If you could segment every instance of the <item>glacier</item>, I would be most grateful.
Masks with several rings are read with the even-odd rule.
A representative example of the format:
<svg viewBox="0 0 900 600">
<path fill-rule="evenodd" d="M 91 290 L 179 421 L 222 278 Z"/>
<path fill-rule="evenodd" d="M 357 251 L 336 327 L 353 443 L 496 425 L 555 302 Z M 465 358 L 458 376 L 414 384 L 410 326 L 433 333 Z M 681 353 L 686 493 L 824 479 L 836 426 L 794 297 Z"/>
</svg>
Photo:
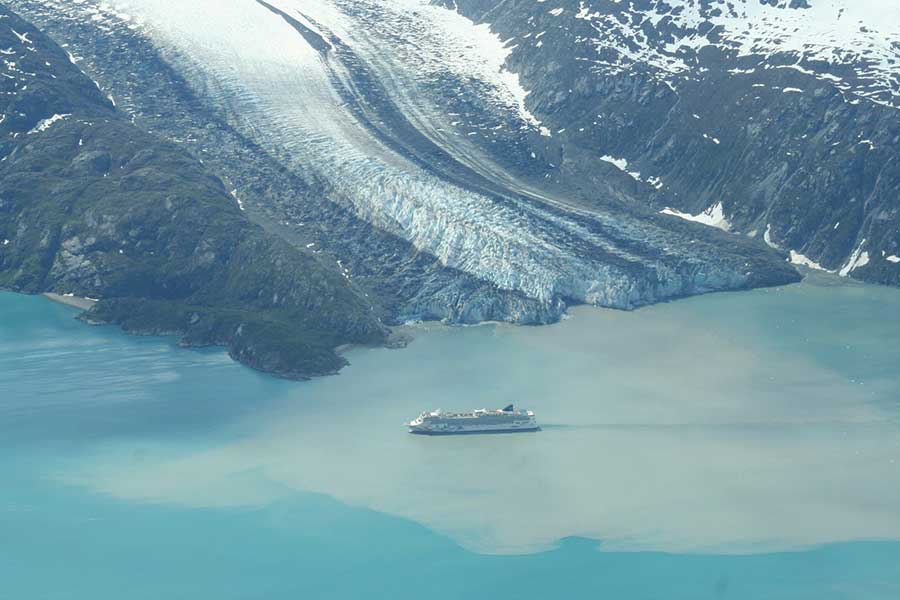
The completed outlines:
<svg viewBox="0 0 900 600">
<path fill-rule="evenodd" d="M 793 281 L 778 256 L 752 241 L 659 217 L 652 208 L 628 204 L 621 198 L 606 199 L 602 189 L 590 201 L 565 194 L 565 174 L 537 141 L 549 138 L 549 130 L 525 107 L 529 93 L 504 63 L 517 41 L 502 39 L 454 11 L 420 0 L 199 0 L 175 3 L 165 0 L 52 0 L 39 5 L 23 0 L 12 5 L 48 26 L 95 27 L 127 53 L 126 33 L 147 38 L 189 87 L 245 139 L 274 156 L 283 168 L 310 184 L 331 202 L 437 260 L 443 266 L 551 307 L 563 301 L 627 309 L 686 295 Z M 171 126 L 164 115 L 154 115 L 138 81 L 153 74 L 89 73 L 114 94 L 122 106 L 157 132 Z M 224 173 L 243 208 L 266 202 L 241 186 L 241 171 Z M 367 259 L 340 254 L 340 231 L 330 245 L 343 265 Z M 197 143 L 203 132 L 183 135 L 170 130 L 170 138 L 185 144 Z M 69 46 L 82 55 L 91 49 L 70 30 Z M 340 267 L 342 274 L 353 279 L 353 268 Z M 403 318 L 422 317 L 406 309 Z M 280 226 L 295 227 L 286 216 Z"/>
</svg>

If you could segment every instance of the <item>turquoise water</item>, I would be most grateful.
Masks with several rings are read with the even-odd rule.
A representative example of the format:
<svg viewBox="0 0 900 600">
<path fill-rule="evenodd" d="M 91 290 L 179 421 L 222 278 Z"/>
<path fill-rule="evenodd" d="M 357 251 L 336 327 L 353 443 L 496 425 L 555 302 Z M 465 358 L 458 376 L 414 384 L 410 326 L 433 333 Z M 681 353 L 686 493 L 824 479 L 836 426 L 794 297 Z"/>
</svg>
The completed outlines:
<svg viewBox="0 0 900 600">
<path fill-rule="evenodd" d="M 356 349 L 349 356 L 354 365 L 339 376 L 300 384 L 276 380 L 235 365 L 221 351 L 184 351 L 165 338 L 129 338 L 110 328 L 90 328 L 73 320 L 75 311 L 40 298 L 0 295 L 0 598 L 475 598 L 900 598 L 900 292 L 883 288 L 839 285 L 823 280 L 777 290 L 709 296 L 628 313 L 578 309 L 572 319 L 551 327 L 414 328 L 415 341 L 402 351 Z M 497 405 L 500 399 L 519 401 L 537 410 L 546 430 L 536 435 L 430 439 L 406 435 L 401 423 L 425 407 L 463 408 Z"/>
</svg>

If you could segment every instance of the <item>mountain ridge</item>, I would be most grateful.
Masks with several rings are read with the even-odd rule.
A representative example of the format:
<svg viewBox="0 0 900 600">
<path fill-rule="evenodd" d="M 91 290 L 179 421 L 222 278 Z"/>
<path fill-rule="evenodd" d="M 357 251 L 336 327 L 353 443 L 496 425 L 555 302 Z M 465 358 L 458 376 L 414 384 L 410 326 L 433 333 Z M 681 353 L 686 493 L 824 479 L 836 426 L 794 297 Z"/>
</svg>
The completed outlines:
<svg viewBox="0 0 900 600">
<path fill-rule="evenodd" d="M 621 170 L 620 180 L 662 211 L 701 220 L 705 211 L 721 210 L 732 231 L 759 237 L 789 253 L 795 262 L 873 283 L 900 285 L 900 269 L 890 258 L 900 255 L 900 157 L 900 82 L 895 78 L 900 59 L 900 9 L 883 2 L 713 2 L 640 0 L 632 2 L 558 0 L 552 3 L 482 0 L 440 3 L 492 28 L 511 50 L 506 65 L 529 91 L 526 105 L 556 134 L 543 145 L 568 171 L 570 178 L 587 180 L 612 169 Z"/>
</svg>

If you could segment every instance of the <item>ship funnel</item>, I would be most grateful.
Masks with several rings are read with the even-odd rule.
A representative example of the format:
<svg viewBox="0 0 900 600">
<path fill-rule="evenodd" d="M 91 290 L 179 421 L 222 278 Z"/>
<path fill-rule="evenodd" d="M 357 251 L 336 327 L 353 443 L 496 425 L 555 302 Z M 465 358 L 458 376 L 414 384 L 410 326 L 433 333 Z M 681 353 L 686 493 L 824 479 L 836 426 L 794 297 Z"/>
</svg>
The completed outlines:
<svg viewBox="0 0 900 600">
<path fill-rule="evenodd" d="M 503 412 L 513 412 L 514 410 L 514 405 L 512 404 L 510 404 L 503 409 Z"/>
</svg>

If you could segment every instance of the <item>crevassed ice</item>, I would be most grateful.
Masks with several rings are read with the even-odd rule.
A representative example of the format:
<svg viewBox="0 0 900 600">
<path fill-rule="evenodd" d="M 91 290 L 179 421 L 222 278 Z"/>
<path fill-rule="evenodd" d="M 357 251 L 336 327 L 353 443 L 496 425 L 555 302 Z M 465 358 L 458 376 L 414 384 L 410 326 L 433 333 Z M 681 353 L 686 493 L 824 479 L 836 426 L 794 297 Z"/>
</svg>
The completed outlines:
<svg viewBox="0 0 900 600">
<path fill-rule="evenodd" d="M 291 164 L 314 171 L 332 185 L 332 198 L 353 207 L 363 218 L 395 232 L 448 265 L 542 300 L 558 295 L 593 303 L 618 306 L 630 305 L 637 285 L 628 275 L 590 257 L 601 250 L 634 262 L 644 260 L 612 245 L 576 222 L 532 207 L 499 202 L 445 182 L 387 148 L 360 125 L 334 88 L 330 73 L 341 73 L 343 67 L 334 55 L 321 56 L 279 16 L 255 2 L 223 3 L 214 0 L 174 3 L 167 0 L 109 0 L 114 12 L 128 15 L 177 62 L 182 71 L 203 84 L 205 92 L 230 111 L 238 126 Z M 343 0 L 320 1 L 272 0 L 277 7 L 339 37 L 344 42 L 355 43 L 352 32 L 361 30 L 359 19 L 377 15 L 379 29 L 366 29 L 366 35 L 393 36 L 389 54 L 407 54 L 417 77 L 437 76 L 443 69 L 481 79 L 498 108 L 519 115 L 523 127 L 534 126 L 533 117 L 522 113 L 523 90 L 516 90 L 501 68 L 508 50 L 497 38 L 454 13 L 416 0 L 360 0 L 352 3 L 352 15 Z M 411 10 L 421 11 L 416 20 L 423 22 L 419 30 L 404 31 Z M 377 67 L 387 59 L 360 44 L 367 60 Z"/>
</svg>

